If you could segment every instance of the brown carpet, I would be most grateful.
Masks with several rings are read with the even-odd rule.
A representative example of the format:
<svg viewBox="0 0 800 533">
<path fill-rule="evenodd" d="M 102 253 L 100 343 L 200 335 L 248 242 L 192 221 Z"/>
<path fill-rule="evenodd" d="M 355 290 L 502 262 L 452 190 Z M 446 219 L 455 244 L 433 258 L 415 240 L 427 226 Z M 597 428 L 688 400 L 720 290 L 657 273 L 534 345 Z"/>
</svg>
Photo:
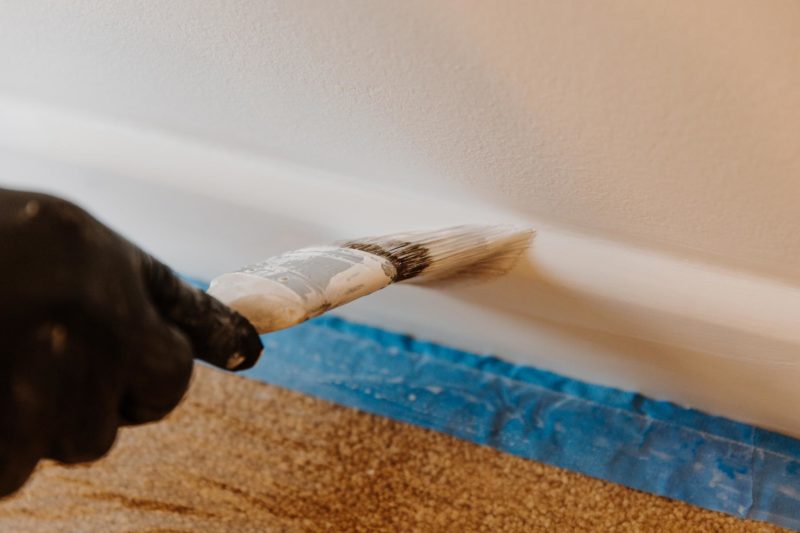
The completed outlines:
<svg viewBox="0 0 800 533">
<path fill-rule="evenodd" d="M 43 464 L 21 494 L 0 503 L 0 531 L 128 532 L 369 531 L 482 531 L 493 532 L 626 531 L 667 532 L 780 531 L 776 527 L 737 519 L 526 460 L 440 434 L 343 408 L 312 398 L 199 366 L 188 399 L 166 422 L 124 431 L 111 454 L 99 463 L 72 468 Z"/>
</svg>

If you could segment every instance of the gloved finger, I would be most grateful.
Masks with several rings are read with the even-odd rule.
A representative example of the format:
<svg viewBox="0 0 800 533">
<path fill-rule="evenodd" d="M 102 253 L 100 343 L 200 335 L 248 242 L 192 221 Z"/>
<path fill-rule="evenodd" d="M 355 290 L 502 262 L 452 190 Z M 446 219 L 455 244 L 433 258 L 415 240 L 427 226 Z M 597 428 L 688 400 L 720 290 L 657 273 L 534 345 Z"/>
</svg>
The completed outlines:
<svg viewBox="0 0 800 533">
<path fill-rule="evenodd" d="M 111 335 L 108 330 L 99 330 L 74 322 L 61 330 L 59 353 L 49 357 L 60 378 L 51 387 L 57 389 L 57 401 L 52 417 L 52 434 L 46 456 L 64 463 L 80 463 L 98 459 L 107 453 L 115 441 L 120 420 L 119 411 L 121 374 L 120 369 L 124 356 L 118 340 Z"/>
<path fill-rule="evenodd" d="M 171 324 L 154 318 L 151 324 L 138 335 L 138 339 L 126 348 L 130 351 L 129 364 L 120 405 L 120 413 L 124 423 L 138 424 L 154 421 L 162 418 L 178 405 L 189 385 L 193 368 L 192 348 L 186 336 Z"/>
<path fill-rule="evenodd" d="M 250 322 L 218 300 L 180 280 L 169 268 L 154 258 L 142 252 L 142 267 L 145 284 L 155 305 L 162 315 L 181 329 L 189 338 L 194 349 L 195 356 L 216 366 L 232 370 L 241 370 L 252 367 L 261 355 L 263 347 L 257 332 Z"/>
<path fill-rule="evenodd" d="M 31 448 L 21 446 L 17 447 L 11 447 L 0 441 L 0 499 L 13 493 L 23 486 L 31 474 L 38 463 L 40 456 L 34 452 Z"/>
<path fill-rule="evenodd" d="M 19 398 L 19 396 L 32 396 L 32 391 L 26 390 L 28 386 L 24 384 L 5 391 L 7 395 L 0 392 L 0 498 L 13 493 L 23 485 L 44 453 L 46 425 L 39 406 L 33 406 L 28 398 Z"/>
<path fill-rule="evenodd" d="M 21 376 L 3 367 L 0 377 L 0 497 L 8 495 L 20 488 L 28 478 L 45 451 L 49 430 L 47 423 L 47 402 L 39 392 L 39 384 L 34 377 L 24 372 Z"/>
<path fill-rule="evenodd" d="M 121 423 L 119 412 L 108 412 L 102 401 L 98 401 L 92 406 L 86 404 L 82 407 L 85 412 L 83 416 L 78 416 L 76 410 L 66 416 L 70 419 L 61 426 L 65 429 L 54 436 L 48 449 L 46 456 L 62 463 L 71 464 L 93 461 L 102 457 L 108 453 L 116 440 L 118 427 Z"/>
</svg>

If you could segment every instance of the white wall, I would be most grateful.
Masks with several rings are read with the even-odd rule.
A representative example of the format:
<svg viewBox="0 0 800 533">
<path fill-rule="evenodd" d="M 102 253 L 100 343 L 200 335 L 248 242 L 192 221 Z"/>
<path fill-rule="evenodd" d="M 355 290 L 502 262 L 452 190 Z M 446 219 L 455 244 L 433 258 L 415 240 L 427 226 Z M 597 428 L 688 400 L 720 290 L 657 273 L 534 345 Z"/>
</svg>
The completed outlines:
<svg viewBox="0 0 800 533">
<path fill-rule="evenodd" d="M 446 292 L 394 290 L 351 308 L 352 316 L 597 381 L 628 388 L 800 434 L 800 416 L 789 407 L 800 399 L 800 231 L 800 4 L 794 1 L 550 2 L 291 0 L 170 1 L 0 0 L 0 149 L 0 182 L 53 188 L 77 198 L 179 268 L 207 276 L 286 247 L 379 230 L 454 222 L 523 221 L 542 229 L 528 264 L 499 285 Z"/>
<path fill-rule="evenodd" d="M 796 232 L 800 183 L 800 4 L 794 0 L 746 1 L 520 1 L 229 0 L 223 1 L 155 0 L 4 0 L 0 5 L 0 92 L 90 111 L 303 163 L 365 180 L 378 180 L 439 194 L 491 197 L 495 204 L 557 222 L 654 246 L 677 245 L 734 264 L 800 278 L 800 232 Z"/>
</svg>

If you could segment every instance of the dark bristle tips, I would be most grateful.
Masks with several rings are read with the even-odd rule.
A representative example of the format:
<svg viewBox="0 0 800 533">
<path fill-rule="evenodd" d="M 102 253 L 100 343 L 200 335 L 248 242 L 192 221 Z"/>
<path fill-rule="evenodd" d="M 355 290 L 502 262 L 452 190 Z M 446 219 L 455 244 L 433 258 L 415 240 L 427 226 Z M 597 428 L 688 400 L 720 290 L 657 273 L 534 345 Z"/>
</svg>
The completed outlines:
<svg viewBox="0 0 800 533">
<path fill-rule="evenodd" d="M 422 245 L 403 241 L 391 241 L 380 244 L 365 242 L 352 241 L 344 243 L 344 247 L 362 251 L 388 259 L 395 268 L 396 272 L 392 282 L 398 282 L 413 278 L 423 272 L 431 263 L 431 258 L 428 249 Z"/>
</svg>

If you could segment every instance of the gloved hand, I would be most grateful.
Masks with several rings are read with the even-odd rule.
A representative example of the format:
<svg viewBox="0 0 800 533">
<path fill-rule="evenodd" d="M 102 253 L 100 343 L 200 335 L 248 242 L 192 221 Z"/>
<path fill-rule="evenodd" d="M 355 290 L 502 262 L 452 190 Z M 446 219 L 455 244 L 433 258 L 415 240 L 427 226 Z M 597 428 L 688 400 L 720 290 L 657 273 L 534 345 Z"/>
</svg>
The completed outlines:
<svg viewBox="0 0 800 533">
<path fill-rule="evenodd" d="M 227 369 L 236 370 L 252 367 L 263 349 L 255 329 L 246 319 L 211 297 L 177 279 L 169 269 L 71 203 L 51 196 L 0 189 L 0 498 L 20 488 L 41 458 L 52 458 L 69 464 L 97 459 L 109 450 L 121 425 L 145 423 L 162 418 L 178 404 L 188 387 L 195 357 Z"/>
</svg>

